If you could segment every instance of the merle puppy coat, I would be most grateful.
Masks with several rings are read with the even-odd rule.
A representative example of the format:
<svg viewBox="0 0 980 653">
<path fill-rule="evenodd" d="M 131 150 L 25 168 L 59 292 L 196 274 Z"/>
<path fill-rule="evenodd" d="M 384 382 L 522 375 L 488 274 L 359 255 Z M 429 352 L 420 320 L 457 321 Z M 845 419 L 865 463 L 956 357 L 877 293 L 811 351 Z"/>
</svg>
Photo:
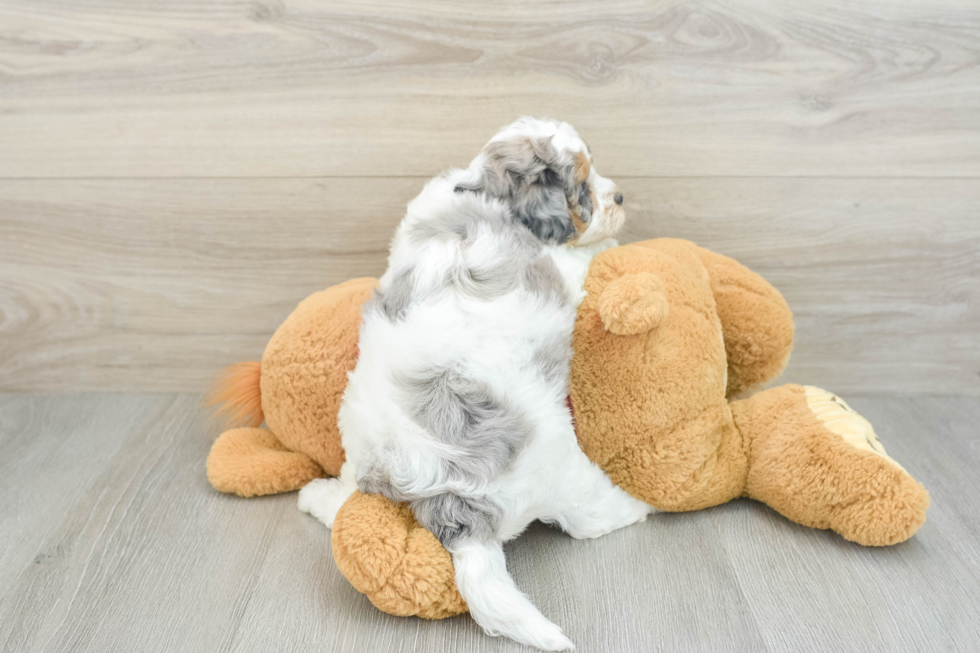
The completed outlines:
<svg viewBox="0 0 980 653">
<path fill-rule="evenodd" d="M 595 537 L 645 518 L 651 508 L 618 488 L 579 449 L 566 403 L 572 330 L 589 261 L 623 225 L 624 213 L 618 188 L 595 172 L 588 149 L 571 126 L 556 121 L 523 119 L 501 130 L 465 170 L 453 169 L 430 181 L 408 208 L 392 242 L 388 268 L 373 298 L 364 306 L 358 363 L 351 375 L 338 418 L 347 459 L 338 479 L 316 479 L 300 493 L 300 507 L 331 526 L 338 509 L 355 488 L 409 504 L 419 522 L 437 536 L 453 557 L 457 585 L 475 620 L 488 632 L 553 651 L 572 648 L 571 642 L 518 591 L 506 568 L 502 546 L 537 519 L 556 524 L 575 537 Z"/>
</svg>

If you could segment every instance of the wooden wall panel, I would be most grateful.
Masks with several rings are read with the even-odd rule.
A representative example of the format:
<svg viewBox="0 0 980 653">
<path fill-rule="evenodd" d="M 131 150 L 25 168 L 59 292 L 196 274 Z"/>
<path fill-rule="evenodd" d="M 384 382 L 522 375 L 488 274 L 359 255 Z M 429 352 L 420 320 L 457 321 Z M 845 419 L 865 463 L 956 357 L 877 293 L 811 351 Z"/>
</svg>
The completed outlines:
<svg viewBox="0 0 980 653">
<path fill-rule="evenodd" d="M 737 179 L 630 180 L 632 205 L 637 207 L 621 241 L 678 234 L 737 259 L 768 278 L 785 296 L 794 311 L 797 333 L 794 354 L 784 380 L 825 386 L 840 392 L 911 392 L 980 394 L 980 184 L 977 180 Z"/>
<path fill-rule="evenodd" d="M 0 177 L 429 176 L 448 166 L 465 164 L 497 127 L 523 114 L 556 116 L 578 125 L 607 174 L 650 176 L 980 176 L 980 8 L 974 0 L 848 0 L 719 1 L 502 2 L 363 2 L 206 0 L 176 3 L 159 0 L 2 0 L 0 24 L 10 37 L 0 49 Z"/>
<path fill-rule="evenodd" d="M 355 276 L 378 275 L 384 270 L 387 243 L 407 201 L 421 189 L 424 178 L 355 178 L 349 179 L 1 181 L 0 186 L 0 280 L 0 389 L 201 390 L 225 363 L 257 359 L 270 335 L 298 301 L 313 291 Z M 630 178 L 620 180 L 631 215 L 622 242 L 661 236 L 684 237 L 734 257 L 766 276 L 784 293 L 795 312 L 798 330 L 796 350 L 787 379 L 824 385 L 838 391 L 980 393 L 980 185 L 972 180 L 909 180 Z"/>
<path fill-rule="evenodd" d="M 258 356 L 270 333 L 302 296 L 343 279 L 382 272 L 386 244 L 407 200 L 438 170 L 467 163 L 496 128 L 522 114 L 555 116 L 573 122 L 591 145 L 599 170 L 621 182 L 634 218 L 623 240 L 663 235 L 691 238 L 757 267 L 782 289 L 796 310 L 799 338 L 788 377 L 845 390 L 980 393 L 978 293 L 980 194 L 980 7 L 975 0 L 790 0 L 777 4 L 755 0 L 559 0 L 477 3 L 452 0 L 338 2 L 330 0 L 0 0 L 0 389 L 201 390 L 222 364 Z"/>
</svg>

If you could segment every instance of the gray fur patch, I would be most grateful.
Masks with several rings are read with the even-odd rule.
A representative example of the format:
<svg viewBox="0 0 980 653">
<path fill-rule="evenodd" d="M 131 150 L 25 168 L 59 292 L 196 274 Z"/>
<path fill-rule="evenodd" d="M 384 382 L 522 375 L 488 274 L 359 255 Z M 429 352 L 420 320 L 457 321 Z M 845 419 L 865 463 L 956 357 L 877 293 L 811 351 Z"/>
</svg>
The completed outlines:
<svg viewBox="0 0 980 653">
<path fill-rule="evenodd" d="M 536 254 L 534 258 L 502 257 L 487 265 L 479 267 L 463 267 L 451 273 L 449 283 L 457 287 L 468 296 L 485 300 L 490 300 L 521 287 L 528 292 L 540 295 L 545 299 L 554 300 L 561 302 L 565 300 L 565 282 L 553 259 Z"/>
<path fill-rule="evenodd" d="M 448 492 L 426 497 L 413 497 L 399 490 L 381 469 L 373 467 L 358 479 L 358 488 L 363 493 L 382 495 L 397 503 L 408 503 L 418 522 L 436 536 L 444 546 L 448 547 L 456 540 L 463 537 L 476 537 L 484 540 L 492 538 L 502 517 L 502 508 L 487 497 L 465 498 Z"/>
<path fill-rule="evenodd" d="M 463 538 L 475 538 L 486 541 L 494 537 L 503 513 L 499 506 L 487 498 L 466 498 L 447 493 L 410 502 L 411 510 L 419 523 L 435 535 L 448 550 L 456 540 Z"/>
<path fill-rule="evenodd" d="M 509 406 L 495 395 L 486 383 L 466 378 L 455 370 L 443 368 L 425 372 L 413 377 L 401 379 L 400 383 L 405 391 L 406 406 L 415 421 L 435 438 L 453 447 L 457 454 L 447 463 L 452 474 L 458 477 L 486 482 L 505 470 L 529 438 L 533 430 L 531 424 L 521 412 Z"/>
<path fill-rule="evenodd" d="M 456 239 L 464 241 L 469 240 L 482 223 L 492 227 L 497 224 L 504 225 L 504 216 L 496 215 L 491 211 L 485 213 L 475 209 L 473 210 L 459 210 L 431 216 L 424 220 L 413 224 L 408 232 L 409 239 L 416 244 L 429 240 L 441 240 Z"/>
<path fill-rule="evenodd" d="M 456 186 L 457 191 L 478 191 L 506 202 L 511 208 L 516 218 L 538 238 L 546 242 L 566 243 L 576 232 L 569 211 L 569 201 L 578 202 L 578 193 L 574 179 L 574 165 L 561 164 L 550 138 L 544 139 L 522 137 L 513 140 L 490 142 L 483 151 L 487 163 L 479 181 L 473 184 Z"/>
<path fill-rule="evenodd" d="M 372 467 L 362 471 L 357 480 L 358 489 L 363 493 L 368 494 L 380 494 L 398 503 L 408 500 L 406 496 L 397 491 L 386 474 L 379 467 Z"/>
<path fill-rule="evenodd" d="M 394 277 L 387 290 L 375 289 L 369 301 L 365 306 L 365 310 L 380 310 L 390 321 L 396 321 L 404 317 L 405 313 L 413 298 L 413 284 L 412 279 L 413 269 L 409 268 L 401 271 Z"/>
<path fill-rule="evenodd" d="M 557 266 L 550 257 L 540 257 L 532 262 L 523 270 L 522 283 L 527 290 L 556 299 L 563 299 L 565 295 L 565 282 Z"/>
<path fill-rule="evenodd" d="M 529 292 L 541 295 L 545 299 L 561 302 L 565 301 L 565 281 L 552 258 L 540 254 L 540 243 L 530 241 L 530 235 L 526 239 L 515 233 L 513 238 L 503 240 L 509 249 L 489 263 L 478 266 L 461 265 L 449 271 L 444 282 L 446 286 L 454 287 L 467 296 L 488 301 L 499 297 L 520 287 Z M 413 268 L 408 268 L 395 275 L 385 290 L 375 289 L 364 310 L 378 311 L 393 323 L 403 319 L 413 301 L 421 301 L 425 298 L 420 296 L 413 282 Z M 445 235 L 449 232 L 439 226 L 431 226 L 431 232 Z M 452 223 L 444 223 L 445 227 L 452 229 Z"/>
<path fill-rule="evenodd" d="M 594 209 L 591 193 L 591 189 L 587 181 L 583 181 L 579 186 L 578 199 L 578 203 L 580 211 L 580 217 L 583 223 L 588 223 L 590 219 Z"/>
<path fill-rule="evenodd" d="M 456 286 L 464 293 L 472 297 L 485 300 L 490 300 L 521 287 L 528 292 L 540 295 L 545 299 L 561 301 L 565 300 L 565 282 L 559 270 L 551 258 L 537 255 L 532 259 L 502 257 L 488 265 L 477 267 L 461 267 L 450 275 L 449 283 Z"/>
<path fill-rule="evenodd" d="M 486 540 L 494 537 L 503 514 L 502 508 L 488 497 L 463 497 L 448 492 L 427 496 L 414 495 L 404 491 L 393 482 L 387 472 L 377 466 L 363 471 L 357 480 L 358 488 L 362 493 L 380 494 L 397 503 L 408 503 L 418 522 L 436 536 L 447 549 L 458 539 L 472 537 Z"/>
<path fill-rule="evenodd" d="M 491 261 L 475 265 L 460 264 L 446 274 L 445 284 L 457 288 L 465 295 L 482 300 L 492 300 L 520 287 L 530 292 L 539 293 L 549 298 L 561 300 L 564 296 L 564 281 L 557 267 L 550 258 L 541 256 L 542 243 L 525 230 L 515 227 L 506 215 L 481 214 L 477 211 L 456 211 L 448 214 L 434 216 L 411 227 L 407 237 L 419 243 L 427 239 L 447 240 L 456 239 L 462 241 L 463 247 L 469 247 L 479 230 L 487 230 L 496 236 L 495 244 L 499 249 Z M 398 285 L 401 278 L 394 281 L 384 300 L 385 314 L 391 319 L 399 319 L 411 296 L 407 289 Z"/>
<path fill-rule="evenodd" d="M 502 260 L 489 266 L 481 267 L 462 267 L 452 273 L 449 283 L 456 286 L 465 294 L 471 297 L 484 300 L 491 300 L 501 296 L 515 289 L 518 284 L 518 278 L 514 271 L 514 262 Z"/>
</svg>

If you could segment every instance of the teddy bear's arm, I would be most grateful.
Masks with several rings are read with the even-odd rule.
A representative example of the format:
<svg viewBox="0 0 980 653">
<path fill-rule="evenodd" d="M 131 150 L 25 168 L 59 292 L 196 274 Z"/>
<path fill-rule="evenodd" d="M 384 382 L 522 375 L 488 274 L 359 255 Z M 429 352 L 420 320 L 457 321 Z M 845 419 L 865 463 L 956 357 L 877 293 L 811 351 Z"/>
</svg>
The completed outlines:
<svg viewBox="0 0 980 653">
<path fill-rule="evenodd" d="M 699 247 L 700 257 L 708 273 L 722 327 L 728 361 L 728 378 L 727 395 L 731 397 L 776 377 L 785 369 L 792 349 L 794 330 L 792 314 L 782 295 L 763 278 L 735 260 Z"/>
</svg>

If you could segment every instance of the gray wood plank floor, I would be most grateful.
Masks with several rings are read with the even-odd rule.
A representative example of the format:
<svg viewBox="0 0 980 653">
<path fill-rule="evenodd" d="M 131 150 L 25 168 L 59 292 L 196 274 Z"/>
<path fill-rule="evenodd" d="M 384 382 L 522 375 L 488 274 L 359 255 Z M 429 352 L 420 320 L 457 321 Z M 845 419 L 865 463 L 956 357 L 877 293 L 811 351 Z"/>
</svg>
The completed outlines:
<svg viewBox="0 0 980 653">
<path fill-rule="evenodd" d="M 380 613 L 350 587 L 333 565 L 327 529 L 295 509 L 295 494 L 248 500 L 217 494 L 207 483 L 202 466 L 212 434 L 196 395 L 0 394 L 0 651 L 522 651 L 509 641 L 486 637 L 467 616 L 436 622 L 397 618 Z M 934 501 L 927 524 L 910 542 L 886 549 L 863 549 L 828 533 L 796 526 L 759 504 L 743 500 L 700 513 L 656 515 L 647 522 L 594 541 L 578 541 L 538 525 L 508 547 L 509 562 L 516 579 L 542 611 L 564 627 L 581 651 L 967 651 L 980 649 L 980 476 L 976 473 L 980 400 L 974 397 L 855 396 L 848 401 L 874 423 L 888 450 L 930 489 Z"/>
</svg>

